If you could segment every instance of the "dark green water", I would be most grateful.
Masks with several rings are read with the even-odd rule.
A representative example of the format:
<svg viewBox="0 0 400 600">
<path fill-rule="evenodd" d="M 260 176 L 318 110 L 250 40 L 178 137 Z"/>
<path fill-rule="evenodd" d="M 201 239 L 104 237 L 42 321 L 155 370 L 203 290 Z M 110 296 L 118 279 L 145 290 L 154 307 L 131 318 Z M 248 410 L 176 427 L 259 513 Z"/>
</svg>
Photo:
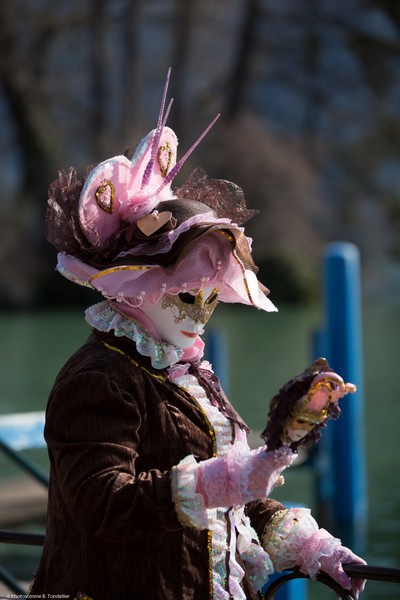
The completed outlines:
<svg viewBox="0 0 400 600">
<path fill-rule="evenodd" d="M 364 307 L 365 422 L 368 489 L 368 520 L 367 543 L 363 556 L 372 564 L 400 567 L 400 461 L 398 448 L 400 437 L 400 401 L 398 383 L 400 336 L 399 310 L 396 302 L 373 302 Z M 210 325 L 224 332 L 227 340 L 229 365 L 229 395 L 232 402 L 253 429 L 262 429 L 266 420 L 268 400 L 285 381 L 302 370 L 310 360 L 310 333 L 320 325 L 320 316 L 316 309 L 281 307 L 280 313 L 267 315 L 249 308 L 221 306 L 215 313 Z M 89 330 L 80 311 L 54 311 L 34 313 L 0 313 L 0 329 L 2 333 L 2 347 L 0 365 L 1 388 L 0 413 L 5 413 L 44 409 L 48 393 L 59 369 L 71 353 L 85 340 Z M 306 470 L 298 469 L 286 473 L 286 485 L 275 495 L 280 499 L 306 504 L 313 508 L 312 477 Z M 400 585 L 370 582 L 362 598 L 366 600 L 400 599 Z M 0 457 L 0 479 L 16 473 L 15 468 L 4 458 Z M 310 598 L 333 598 L 332 594 L 311 585 Z M 12 560 L 16 551 L 9 547 L 0 549 L 0 560 Z M 35 451 L 35 459 L 46 465 L 45 453 Z M 34 550 L 33 561 L 38 560 Z"/>
</svg>

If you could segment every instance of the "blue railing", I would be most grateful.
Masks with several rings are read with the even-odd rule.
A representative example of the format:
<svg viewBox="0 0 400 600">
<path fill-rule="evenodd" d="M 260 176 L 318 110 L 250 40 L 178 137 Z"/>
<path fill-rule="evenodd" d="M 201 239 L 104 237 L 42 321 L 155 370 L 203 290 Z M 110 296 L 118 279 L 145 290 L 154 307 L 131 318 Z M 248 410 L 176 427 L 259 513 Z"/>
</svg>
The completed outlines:
<svg viewBox="0 0 400 600">
<path fill-rule="evenodd" d="M 43 434 L 44 422 L 44 411 L 37 411 L 35 412 L 20 413 L 0 416 L 0 450 L 22 469 L 44 486 L 48 487 L 48 474 L 20 451 L 35 448 L 45 448 L 45 442 Z"/>
</svg>

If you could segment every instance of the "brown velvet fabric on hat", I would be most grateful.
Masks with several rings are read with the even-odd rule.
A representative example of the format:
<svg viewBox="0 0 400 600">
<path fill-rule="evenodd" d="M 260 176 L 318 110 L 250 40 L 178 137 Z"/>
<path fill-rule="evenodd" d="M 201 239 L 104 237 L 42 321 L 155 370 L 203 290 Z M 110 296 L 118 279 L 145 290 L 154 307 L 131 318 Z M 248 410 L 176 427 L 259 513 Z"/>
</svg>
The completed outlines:
<svg viewBox="0 0 400 600">
<path fill-rule="evenodd" d="M 171 495 L 170 469 L 190 453 L 200 460 L 212 457 L 212 443 L 202 411 L 185 391 L 160 377 L 166 372 L 153 370 L 148 361 L 137 353 L 133 341 L 95 332 L 67 363 L 57 378 L 48 402 L 45 433 L 51 463 L 47 534 L 41 562 L 31 590 L 31 594 L 66 594 L 72 600 L 80 590 L 95 600 L 207 600 L 210 596 L 208 532 L 182 526 L 179 522 Z M 277 501 L 268 500 L 250 503 L 246 508 L 255 529 L 260 533 L 273 514 L 282 507 Z M 242 585 L 249 600 L 257 598 L 246 576 Z M 124 355 L 106 347 L 103 341 L 123 351 Z M 202 386 L 214 385 L 203 377 Z M 134 364 L 130 358 L 139 363 L 143 368 Z"/>
<path fill-rule="evenodd" d="M 156 264 L 168 269 L 175 265 L 183 256 L 189 246 L 209 231 L 222 230 L 230 233 L 232 247 L 243 262 L 246 267 L 257 273 L 259 269 L 254 265 L 247 237 L 236 227 L 259 212 L 247 209 L 243 191 L 236 185 L 228 181 L 213 179 L 209 180 L 202 169 L 196 169 L 182 187 L 177 190 L 178 198 L 160 202 L 155 208 L 160 212 L 171 211 L 172 215 L 168 222 L 147 237 L 135 224 L 121 220 L 120 227 L 107 241 L 104 245 L 92 244 L 87 238 L 81 227 L 79 215 L 79 199 L 86 180 L 91 170 L 89 166 L 84 177 L 79 180 L 75 169 L 71 168 L 59 171 L 58 178 L 49 187 L 49 197 L 46 215 L 46 239 L 60 252 L 65 252 L 98 269 L 103 269 L 124 264 L 132 265 Z M 154 251 L 162 238 L 166 238 L 168 233 L 192 217 L 210 212 L 220 218 L 229 218 L 238 225 L 217 225 L 206 221 L 194 225 L 180 235 L 169 250 Z M 128 254 L 118 259 L 119 253 L 125 253 L 139 245 L 143 249 L 139 256 Z"/>
</svg>

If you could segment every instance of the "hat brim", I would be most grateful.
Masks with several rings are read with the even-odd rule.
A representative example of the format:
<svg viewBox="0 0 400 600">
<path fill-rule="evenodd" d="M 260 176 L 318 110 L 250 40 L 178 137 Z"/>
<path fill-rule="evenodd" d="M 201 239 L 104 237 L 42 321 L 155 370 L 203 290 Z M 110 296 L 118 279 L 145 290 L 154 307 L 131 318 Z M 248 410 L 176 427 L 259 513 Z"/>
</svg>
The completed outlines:
<svg viewBox="0 0 400 600">
<path fill-rule="evenodd" d="M 95 289 L 108 299 L 129 301 L 133 306 L 140 306 L 142 302 L 156 303 L 164 293 L 178 294 L 185 290 L 195 292 L 205 285 L 214 287 L 219 290 L 219 297 L 221 302 L 246 304 L 268 312 L 278 310 L 267 296 L 270 291 L 257 280 L 255 264 L 247 264 L 232 236 L 221 235 L 221 230 L 209 229 L 201 235 L 184 244 L 173 265 L 166 267 L 152 261 L 118 264 L 100 268 L 89 265 L 74 257 L 64 253 L 59 253 L 57 268 L 62 275 L 75 283 Z M 245 241 L 239 236 L 242 252 Z"/>
</svg>

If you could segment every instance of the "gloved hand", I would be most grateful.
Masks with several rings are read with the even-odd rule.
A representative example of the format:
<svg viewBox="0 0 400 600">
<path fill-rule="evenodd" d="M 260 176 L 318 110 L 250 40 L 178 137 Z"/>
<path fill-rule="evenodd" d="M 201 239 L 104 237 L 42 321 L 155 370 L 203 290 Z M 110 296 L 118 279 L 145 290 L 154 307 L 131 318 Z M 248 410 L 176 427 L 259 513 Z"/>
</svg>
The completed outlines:
<svg viewBox="0 0 400 600">
<path fill-rule="evenodd" d="M 351 590 L 353 596 L 356 600 L 361 592 L 362 592 L 365 586 L 365 580 L 357 579 L 350 579 L 343 569 L 343 564 L 350 563 L 366 564 L 366 562 L 352 552 L 349 548 L 342 546 L 340 540 L 334 537 L 324 529 L 320 529 L 309 537 L 304 544 L 300 554 L 298 565 L 301 571 L 314 578 L 320 569 L 326 573 L 336 581 L 345 589 Z"/>
<path fill-rule="evenodd" d="M 350 579 L 343 569 L 343 564 L 350 563 L 366 564 L 364 560 L 357 556 L 349 549 L 341 545 L 341 541 L 325 530 L 319 528 L 318 524 L 311 514 L 310 510 L 306 508 L 292 508 L 286 510 L 278 511 L 267 526 L 262 536 L 262 545 L 269 554 L 276 570 L 281 571 L 298 566 L 303 573 L 314 579 L 320 571 L 324 571 L 343 587 L 352 591 L 353 596 L 357 599 L 360 592 L 364 589 L 365 581 L 358 579 Z"/>
<path fill-rule="evenodd" d="M 274 451 L 268 452 L 265 446 L 255 450 L 249 450 L 240 444 L 235 444 L 225 457 L 212 458 L 198 463 L 197 482 L 196 493 L 200 493 L 203 497 L 206 508 L 226 507 L 245 504 L 250 501 L 267 496 L 276 484 L 281 472 L 292 463 L 296 455 L 289 448 L 284 447 Z"/>
</svg>

